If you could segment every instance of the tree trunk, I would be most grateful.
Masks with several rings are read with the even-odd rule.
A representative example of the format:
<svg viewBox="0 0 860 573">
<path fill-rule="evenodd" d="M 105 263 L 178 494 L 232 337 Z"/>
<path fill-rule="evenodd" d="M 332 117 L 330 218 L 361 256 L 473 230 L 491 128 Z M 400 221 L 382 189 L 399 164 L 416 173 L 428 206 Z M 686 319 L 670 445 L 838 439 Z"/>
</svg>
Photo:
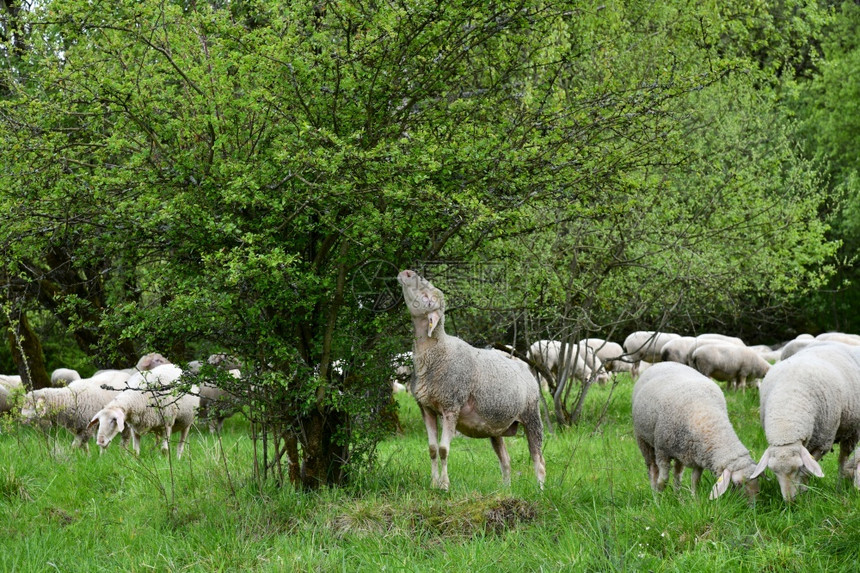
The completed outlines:
<svg viewBox="0 0 860 573">
<path fill-rule="evenodd" d="M 13 359 L 25 388 L 29 390 L 41 389 L 50 386 L 50 378 L 46 370 L 42 347 L 38 337 L 30 325 L 25 312 L 22 311 L 9 318 L 12 322 L 8 337 Z"/>
<path fill-rule="evenodd" d="M 322 412 L 314 410 L 306 417 L 302 425 L 304 434 L 303 438 L 302 463 L 299 486 L 305 489 L 315 489 L 327 485 L 342 485 L 345 478 L 345 467 L 348 457 L 348 448 L 335 442 L 337 435 L 347 424 L 346 416 L 341 412 L 331 409 L 327 409 Z"/>
</svg>

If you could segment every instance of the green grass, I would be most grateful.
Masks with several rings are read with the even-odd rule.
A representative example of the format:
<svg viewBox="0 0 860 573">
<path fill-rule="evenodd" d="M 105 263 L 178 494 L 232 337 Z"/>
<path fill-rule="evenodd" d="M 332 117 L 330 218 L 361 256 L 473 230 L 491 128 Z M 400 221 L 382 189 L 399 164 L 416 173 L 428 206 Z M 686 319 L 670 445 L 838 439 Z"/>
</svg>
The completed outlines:
<svg viewBox="0 0 860 573">
<path fill-rule="evenodd" d="M 250 478 L 252 444 L 241 418 L 228 419 L 221 444 L 207 432 L 194 432 L 184 458 L 171 465 L 145 436 L 140 459 L 112 445 L 103 456 L 70 450 L 71 436 L 61 430 L 45 434 L 33 428 L 6 426 L 0 434 L 0 571 L 503 571 L 854 571 L 860 554 L 860 493 L 836 479 L 836 454 L 823 458 L 825 478 L 813 479 L 811 489 L 790 506 L 783 502 L 775 479 L 764 481 L 757 503 L 751 507 L 740 494 L 731 493 L 716 501 L 706 499 L 715 477 L 705 474 L 697 498 L 691 495 L 687 470 L 684 488 L 654 496 L 631 430 L 629 379 L 624 379 L 616 390 L 600 426 L 596 423 L 609 393 L 608 387 L 593 389 L 580 427 L 546 436 L 544 453 L 547 464 L 546 489 L 537 489 L 524 437 L 507 438 L 513 469 L 511 488 L 502 487 L 497 460 L 487 440 L 454 439 L 449 466 L 451 489 L 448 494 L 430 489 L 425 432 L 412 397 L 399 395 L 403 433 L 380 444 L 379 464 L 348 488 L 308 493 L 265 487 L 262 492 Z M 757 459 L 767 445 L 758 422 L 757 392 L 728 395 L 730 414 L 742 439 Z"/>
</svg>

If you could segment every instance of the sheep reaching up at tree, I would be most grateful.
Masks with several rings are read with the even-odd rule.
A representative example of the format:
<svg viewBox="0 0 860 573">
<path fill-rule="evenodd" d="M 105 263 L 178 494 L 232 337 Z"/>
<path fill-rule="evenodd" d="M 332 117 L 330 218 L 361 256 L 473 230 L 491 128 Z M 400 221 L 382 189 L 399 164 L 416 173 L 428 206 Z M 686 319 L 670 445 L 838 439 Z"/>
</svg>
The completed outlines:
<svg viewBox="0 0 860 573">
<path fill-rule="evenodd" d="M 515 435 L 519 423 L 523 425 L 538 482 L 542 488 L 545 477 L 545 465 L 541 450 L 543 430 L 539 409 L 539 385 L 527 370 L 497 351 L 472 347 L 460 338 L 447 335 L 444 328 L 445 295 L 427 280 L 410 270 L 403 270 L 398 276 L 414 328 L 413 358 L 415 373 L 411 381 L 411 391 L 421 409 L 429 439 L 432 485 L 447 490 L 449 486 L 447 463 L 450 444 L 456 430 L 471 438 L 489 438 L 498 457 L 504 482 L 509 485 L 511 468 L 503 437 Z M 441 416 L 441 441 L 438 436 L 438 420 Z"/>
</svg>

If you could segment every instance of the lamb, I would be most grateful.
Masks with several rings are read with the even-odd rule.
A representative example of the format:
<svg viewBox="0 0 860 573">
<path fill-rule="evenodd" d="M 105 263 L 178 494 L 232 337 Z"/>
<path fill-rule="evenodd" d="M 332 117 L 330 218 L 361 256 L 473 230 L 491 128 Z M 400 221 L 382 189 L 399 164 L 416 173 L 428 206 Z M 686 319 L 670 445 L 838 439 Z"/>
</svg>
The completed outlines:
<svg viewBox="0 0 860 573">
<path fill-rule="evenodd" d="M 624 349 L 633 365 L 631 371 L 631 375 L 634 380 L 640 375 L 640 362 L 645 361 L 653 363 L 661 361 L 661 352 L 664 345 L 669 341 L 680 337 L 680 335 L 672 333 L 649 331 L 635 331 L 626 338 L 623 344 Z"/>
<path fill-rule="evenodd" d="M 789 358 L 774 365 L 763 380 L 760 389 L 760 415 L 768 445 L 754 473 L 754 478 L 770 467 L 778 479 L 783 499 L 791 502 L 804 487 L 809 474 L 822 478 L 824 474 L 818 462 L 838 442 L 840 447 L 839 458 L 840 477 L 850 478 L 853 472 L 848 464 L 848 458 L 860 439 L 860 347 L 834 343 L 819 343 L 804 349 Z"/>
<path fill-rule="evenodd" d="M 651 486 L 654 491 L 662 491 L 668 479 L 670 462 L 675 459 L 674 478 L 675 486 L 679 487 L 684 465 L 692 468 L 691 484 L 694 496 L 703 469 L 708 469 L 719 478 L 711 490 L 710 499 L 714 499 L 725 493 L 730 485 L 743 486 L 748 497 L 753 498 L 758 492 L 758 484 L 753 475 L 756 465 L 747 448 L 741 443 L 729 420 L 725 398 L 717 384 L 688 366 L 673 362 L 656 363 L 640 376 L 633 388 L 633 419 L 635 436 L 649 472 Z"/>
<path fill-rule="evenodd" d="M 726 343 L 711 343 L 698 347 L 692 354 L 690 358 L 690 365 L 706 376 L 727 382 L 727 389 L 740 389 L 745 390 L 748 378 L 756 380 L 763 378 L 770 368 L 770 364 L 755 351 L 744 346 Z"/>
<path fill-rule="evenodd" d="M 25 397 L 21 415 L 25 423 L 37 421 L 60 424 L 75 435 L 73 446 L 89 451 L 89 440 L 92 435 L 92 429 L 89 425 L 92 416 L 120 393 L 130 376 L 123 371 L 107 371 L 91 378 L 72 381 L 68 386 L 59 388 L 47 388 L 30 392 Z M 127 442 L 129 434 L 125 433 L 123 443 Z"/>
<path fill-rule="evenodd" d="M 169 438 L 174 431 L 180 431 L 180 439 L 177 449 L 177 458 L 181 458 L 188 433 L 193 423 L 195 412 L 199 405 L 199 389 L 192 385 L 191 392 L 176 396 L 171 393 L 170 388 L 182 375 L 182 369 L 172 364 L 158 365 L 150 371 L 141 372 L 129 378 L 129 383 L 135 383 L 139 387 L 131 387 L 121 392 L 92 417 L 90 427 L 98 425 L 97 444 L 103 449 L 107 447 L 112 439 L 128 425 L 132 430 L 132 443 L 135 454 L 140 454 L 140 436 L 150 432 L 162 436 L 162 452 L 169 452 Z"/>
<path fill-rule="evenodd" d="M 59 387 L 68 385 L 71 382 L 82 379 L 80 375 L 75 369 L 59 368 L 53 371 L 51 375 L 51 385 L 55 387 Z"/>
<path fill-rule="evenodd" d="M 515 435 L 519 424 L 523 424 L 538 484 L 542 489 L 545 479 L 545 464 L 542 454 L 543 428 L 539 408 L 540 397 L 538 383 L 528 372 L 496 351 L 472 347 L 460 338 L 444 333 L 445 302 L 443 293 L 427 280 L 411 270 L 403 270 L 397 277 L 413 322 L 414 332 L 413 360 L 415 373 L 411 381 L 411 391 L 421 409 L 428 435 L 432 485 L 446 491 L 450 486 L 447 467 L 450 444 L 456 430 L 469 437 L 490 439 L 500 464 L 503 481 L 507 486 L 510 482 L 511 468 L 503 437 Z M 442 435 L 439 441 L 437 423 L 441 415 Z"/>
</svg>

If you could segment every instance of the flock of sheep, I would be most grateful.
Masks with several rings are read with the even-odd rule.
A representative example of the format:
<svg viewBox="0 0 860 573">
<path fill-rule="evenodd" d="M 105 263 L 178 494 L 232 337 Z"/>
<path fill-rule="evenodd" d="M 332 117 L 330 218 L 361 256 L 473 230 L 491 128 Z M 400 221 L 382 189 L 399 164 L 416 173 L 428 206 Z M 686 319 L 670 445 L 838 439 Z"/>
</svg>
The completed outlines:
<svg viewBox="0 0 860 573">
<path fill-rule="evenodd" d="M 710 497 L 719 497 L 732 486 L 743 488 L 752 499 L 758 492 L 757 478 L 768 468 L 777 476 L 783 497 L 789 502 L 804 488 L 809 475 L 824 476 L 818 461 L 838 443 L 840 447 L 839 473 L 860 488 L 860 455 L 853 453 L 860 437 L 860 336 L 838 333 L 799 337 L 776 351 L 766 346 L 748 347 L 738 338 L 715 334 L 686 337 L 670 333 L 647 331 L 633 332 L 621 345 L 593 337 L 571 345 L 545 339 L 531 344 L 525 362 L 499 350 L 475 348 L 444 331 L 445 295 L 416 272 L 407 269 L 397 275 L 414 327 L 413 364 L 409 387 L 420 408 L 428 433 L 432 486 L 448 489 L 447 458 L 455 430 L 468 437 L 489 438 L 499 459 L 503 480 L 510 480 L 510 461 L 502 437 L 516 434 L 518 425 L 523 424 L 539 486 L 543 487 L 546 466 L 541 452 L 543 432 L 539 411 L 539 373 L 541 369 L 556 377 L 563 363 L 574 378 L 604 382 L 615 372 L 628 370 L 635 381 L 632 396 L 632 415 L 634 432 L 654 491 L 664 490 L 672 462 L 676 487 L 684 467 L 691 467 L 694 494 L 704 468 L 718 476 Z M 723 391 L 714 380 L 725 381 L 727 390 L 759 387 L 761 421 L 769 445 L 757 464 L 739 439 L 730 421 Z"/>
<path fill-rule="evenodd" d="M 134 368 L 98 371 L 92 377 L 84 379 L 74 370 L 62 368 L 53 371 L 51 381 L 56 386 L 27 392 L 19 403 L 14 395 L 23 391 L 20 377 L 0 375 L 0 411 L 8 411 L 17 406 L 21 407 L 21 419 L 25 424 L 56 425 L 66 428 L 75 436 L 73 444 L 88 451 L 90 439 L 96 434 L 96 442 L 102 452 L 119 433 L 124 447 L 130 442 L 135 453 L 140 453 L 140 436 L 151 433 L 161 438 L 161 450 L 168 453 L 171 434 L 180 433 L 176 457 L 181 457 L 189 431 L 197 416 L 209 422 L 211 430 L 220 430 L 223 420 L 235 411 L 226 393 L 207 381 L 197 384 L 188 384 L 183 378 L 183 370 L 155 352 L 142 357 Z M 211 365 L 227 369 L 234 376 L 239 376 L 239 371 L 221 355 L 214 355 L 208 359 Z M 199 374 L 200 362 L 192 362 L 187 371 L 193 375 Z"/>
<path fill-rule="evenodd" d="M 498 349 L 478 349 L 445 332 L 445 300 L 442 292 L 414 271 L 406 270 L 397 275 L 415 329 L 411 369 L 401 362 L 396 375 L 409 374 L 409 389 L 419 405 L 428 434 L 432 486 L 447 490 L 450 484 L 447 465 L 451 442 L 457 432 L 472 438 L 489 438 L 497 455 L 504 483 L 510 483 L 511 467 L 504 440 L 523 426 L 537 480 L 542 489 L 546 471 L 542 451 L 543 429 L 539 408 L 541 371 L 557 377 L 562 364 L 575 379 L 603 383 L 618 371 L 629 371 L 635 382 L 632 393 L 632 418 L 635 437 L 646 464 L 652 489 L 663 491 L 672 468 L 677 488 L 684 467 L 691 467 L 694 493 L 704 468 L 718 476 L 710 497 L 719 497 L 732 486 L 742 487 L 751 498 L 758 493 L 757 478 L 768 468 L 777 476 L 783 497 L 790 501 L 804 488 L 809 475 L 824 476 L 818 460 L 839 443 L 839 473 L 860 488 L 860 456 L 853 453 L 860 437 L 860 336 L 836 333 L 800 337 L 776 351 L 768 347 L 747 347 L 740 339 L 714 334 L 686 337 L 664 332 L 634 331 L 622 345 L 593 337 L 571 345 L 545 339 L 532 344 L 524 361 Z M 20 404 L 23 422 L 60 425 L 75 434 L 74 444 L 85 449 L 94 432 L 102 452 L 117 434 L 139 454 L 141 436 L 150 432 L 160 437 L 162 450 L 168 452 L 171 433 L 181 434 L 176 453 L 180 457 L 195 416 L 209 420 L 211 429 L 219 429 L 225 417 L 233 414 L 228 396 L 211 383 L 192 377 L 200 372 L 201 363 L 188 364 L 192 379 L 158 353 L 144 355 L 133 369 L 101 371 L 85 380 L 72 370 L 60 369 L 52 374 L 53 387 L 27 392 L 20 403 L 11 399 L 21 386 L 20 377 L 0 375 L 0 412 Z M 757 464 L 739 439 L 729 420 L 725 398 L 715 380 L 725 381 L 727 389 L 759 388 L 761 422 L 769 445 Z M 239 377 L 238 363 L 224 355 L 213 355 L 208 362 Z"/>
</svg>

